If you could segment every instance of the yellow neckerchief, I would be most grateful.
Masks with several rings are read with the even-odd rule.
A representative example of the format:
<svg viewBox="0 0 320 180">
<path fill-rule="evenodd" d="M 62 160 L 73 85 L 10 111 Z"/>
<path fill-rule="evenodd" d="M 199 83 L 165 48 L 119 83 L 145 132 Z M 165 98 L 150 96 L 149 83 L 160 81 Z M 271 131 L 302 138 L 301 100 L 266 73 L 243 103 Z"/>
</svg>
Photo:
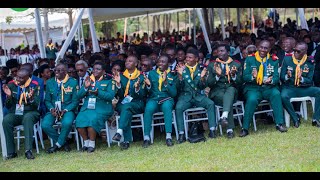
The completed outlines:
<svg viewBox="0 0 320 180">
<path fill-rule="evenodd" d="M 230 84 L 230 69 L 228 65 L 228 64 L 232 62 L 233 60 L 230 56 L 227 61 L 219 60 L 221 59 L 217 58 L 216 59 L 217 62 L 225 64 L 226 72 L 227 77 L 228 75 L 228 81 Z"/>
<path fill-rule="evenodd" d="M 300 73 L 301 69 L 300 70 L 300 66 L 306 62 L 307 58 L 307 54 L 304 55 L 300 61 L 299 63 L 298 61 L 295 57 L 293 53 L 292 57 L 293 61 L 296 66 L 295 75 L 295 85 L 298 86 L 299 86 L 300 82 L 300 79 L 298 77 L 298 73 Z"/>
<path fill-rule="evenodd" d="M 158 82 L 159 82 L 159 86 L 158 87 L 159 91 L 161 91 L 163 80 L 162 76 L 163 72 L 161 72 L 159 68 L 157 68 L 157 72 L 160 76 Z M 169 67 L 166 71 L 167 73 L 167 74 L 171 71 Z"/>
<path fill-rule="evenodd" d="M 185 64 L 187 68 L 188 66 L 188 68 L 190 72 L 191 78 L 193 81 L 193 75 L 195 71 L 198 64 L 197 62 L 196 65 L 192 67 L 186 64 Z"/>
<path fill-rule="evenodd" d="M 52 43 L 50 44 L 45 45 L 48 47 L 49 47 L 50 50 L 53 50 L 54 48 L 54 44 Z"/>
<path fill-rule="evenodd" d="M 31 78 L 29 78 L 25 83 L 24 85 L 19 86 L 19 89 L 20 87 L 22 91 L 20 95 L 19 103 L 20 107 L 22 104 L 23 98 L 25 102 L 25 104 L 27 104 L 26 93 L 24 89 L 29 86 L 31 82 Z"/>
<path fill-rule="evenodd" d="M 94 75 L 92 74 L 90 77 L 90 78 L 93 83 L 92 85 L 94 88 L 96 80 L 95 79 Z M 101 81 L 103 78 L 103 74 L 99 79 L 98 81 Z"/>
<path fill-rule="evenodd" d="M 128 70 L 126 69 L 123 74 L 125 77 L 129 79 L 127 83 L 124 95 L 124 97 L 128 95 L 130 84 L 131 80 L 136 79 L 140 74 L 140 72 L 136 67 L 134 71 L 131 75 L 132 75 L 130 78 L 130 74 Z"/>
<path fill-rule="evenodd" d="M 266 57 L 262 59 L 261 58 L 258 51 L 255 53 L 255 57 L 257 61 L 261 63 L 259 67 L 258 73 L 257 76 L 256 81 L 258 85 L 261 85 L 263 81 L 263 72 L 264 70 L 263 63 L 267 62 L 265 61 L 270 58 L 270 54 L 268 53 Z"/>
<path fill-rule="evenodd" d="M 67 73 L 65 77 L 61 82 L 59 79 L 56 79 L 57 83 L 60 84 L 61 88 L 61 101 L 63 104 L 64 100 L 64 94 L 65 90 L 64 85 L 68 80 L 69 79 L 69 75 Z"/>
</svg>

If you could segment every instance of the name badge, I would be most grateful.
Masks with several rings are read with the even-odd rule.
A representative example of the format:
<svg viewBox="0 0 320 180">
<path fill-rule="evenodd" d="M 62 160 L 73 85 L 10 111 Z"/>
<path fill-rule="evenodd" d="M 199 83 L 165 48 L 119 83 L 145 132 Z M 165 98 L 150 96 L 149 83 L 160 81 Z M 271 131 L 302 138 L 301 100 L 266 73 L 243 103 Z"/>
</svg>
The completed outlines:
<svg viewBox="0 0 320 180">
<path fill-rule="evenodd" d="M 133 98 L 131 96 L 127 95 L 122 101 L 121 103 L 123 104 L 130 103 L 131 102 Z"/>
<path fill-rule="evenodd" d="M 61 101 L 55 101 L 55 108 L 57 111 L 61 111 Z"/>
<path fill-rule="evenodd" d="M 88 104 L 87 108 L 90 109 L 95 109 L 96 102 L 96 98 L 89 98 L 88 103 Z"/>
<path fill-rule="evenodd" d="M 24 104 L 21 105 L 21 106 L 18 104 L 16 104 L 15 115 L 23 115 L 24 109 Z"/>
</svg>

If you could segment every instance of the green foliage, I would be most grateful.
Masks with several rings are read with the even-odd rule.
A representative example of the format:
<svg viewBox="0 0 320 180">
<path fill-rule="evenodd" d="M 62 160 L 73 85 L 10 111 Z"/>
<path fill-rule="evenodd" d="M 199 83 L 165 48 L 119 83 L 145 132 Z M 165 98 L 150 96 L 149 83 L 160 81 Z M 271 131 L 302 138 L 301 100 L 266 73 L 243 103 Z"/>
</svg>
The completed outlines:
<svg viewBox="0 0 320 180">
<path fill-rule="evenodd" d="M 7 16 L 6 19 L 5 19 L 7 24 L 11 24 L 11 23 L 13 19 L 13 17 L 11 16 Z"/>
</svg>

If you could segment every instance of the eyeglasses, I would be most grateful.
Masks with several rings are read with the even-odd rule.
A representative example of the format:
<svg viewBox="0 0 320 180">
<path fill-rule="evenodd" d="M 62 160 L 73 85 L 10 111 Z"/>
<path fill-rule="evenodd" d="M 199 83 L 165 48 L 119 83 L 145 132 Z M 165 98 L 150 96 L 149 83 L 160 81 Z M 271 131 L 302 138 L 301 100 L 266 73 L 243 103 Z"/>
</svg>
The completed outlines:
<svg viewBox="0 0 320 180">
<path fill-rule="evenodd" d="M 68 71 L 68 73 L 76 73 L 76 71 Z"/>
<path fill-rule="evenodd" d="M 147 67 L 149 66 L 145 64 L 141 64 L 142 67 Z"/>
<path fill-rule="evenodd" d="M 83 69 L 80 69 L 76 70 L 76 72 L 84 72 L 84 70 Z"/>
<path fill-rule="evenodd" d="M 301 50 L 293 49 L 293 51 L 298 53 L 299 55 L 302 51 Z"/>
<path fill-rule="evenodd" d="M 65 70 L 63 69 L 56 69 L 53 71 L 58 72 L 65 72 Z"/>
</svg>

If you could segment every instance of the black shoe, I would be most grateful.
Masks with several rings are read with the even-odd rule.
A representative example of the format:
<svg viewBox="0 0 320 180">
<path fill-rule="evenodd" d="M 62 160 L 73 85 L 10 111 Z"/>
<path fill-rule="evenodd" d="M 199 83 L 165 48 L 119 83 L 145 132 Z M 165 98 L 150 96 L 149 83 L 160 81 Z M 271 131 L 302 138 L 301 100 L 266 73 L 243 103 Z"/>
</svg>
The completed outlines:
<svg viewBox="0 0 320 180">
<path fill-rule="evenodd" d="M 8 160 L 8 159 L 12 159 L 17 157 L 17 153 L 15 152 L 13 153 L 7 154 L 9 155 L 5 158 Z"/>
<path fill-rule="evenodd" d="M 178 144 L 180 144 L 186 141 L 185 134 L 179 134 L 178 140 Z"/>
<path fill-rule="evenodd" d="M 142 147 L 144 148 L 148 148 L 151 144 L 151 141 L 149 140 L 144 140 Z"/>
<path fill-rule="evenodd" d="M 317 119 L 316 121 L 312 121 L 312 126 L 315 126 L 319 128 L 320 127 L 320 123 Z"/>
<path fill-rule="evenodd" d="M 300 120 L 296 120 L 298 121 L 294 122 L 294 127 L 299 128 L 300 124 Z"/>
<path fill-rule="evenodd" d="M 87 151 L 88 149 L 88 147 L 84 146 L 83 146 L 81 150 L 83 152 Z"/>
<path fill-rule="evenodd" d="M 220 123 L 222 126 L 223 127 L 227 127 L 228 125 L 228 121 L 226 117 L 222 117 L 224 118 L 220 118 Z"/>
<path fill-rule="evenodd" d="M 234 138 L 234 132 L 233 131 L 229 131 L 227 134 L 227 138 L 231 139 Z"/>
<path fill-rule="evenodd" d="M 88 147 L 87 150 L 88 153 L 91 153 L 95 151 L 95 148 L 91 147 Z"/>
<path fill-rule="evenodd" d="M 118 133 L 116 133 L 112 139 L 113 140 L 119 142 L 121 139 L 121 135 Z"/>
<path fill-rule="evenodd" d="M 64 151 L 66 152 L 70 152 L 71 150 L 71 149 L 68 143 L 66 142 L 64 145 Z"/>
<path fill-rule="evenodd" d="M 239 137 L 244 137 L 248 135 L 249 134 L 248 130 L 244 129 L 242 129 L 240 133 Z"/>
<path fill-rule="evenodd" d="M 51 153 L 53 153 L 61 149 L 57 147 L 59 146 L 55 145 L 52 147 L 49 148 L 49 150 L 48 148 L 46 152 L 50 154 Z"/>
<path fill-rule="evenodd" d="M 123 142 L 121 143 L 120 144 L 120 149 L 123 150 L 127 150 L 130 146 L 129 142 Z"/>
<path fill-rule="evenodd" d="M 25 152 L 25 155 L 27 159 L 34 159 L 35 158 L 30 150 L 29 150 Z"/>
<path fill-rule="evenodd" d="M 209 132 L 208 137 L 211 138 L 217 138 L 217 133 L 218 135 L 217 130 L 209 130 Z"/>
<path fill-rule="evenodd" d="M 285 127 L 281 125 L 277 125 L 276 128 L 276 129 L 282 133 L 283 132 L 287 132 L 287 131 L 286 127 Z"/>
<path fill-rule="evenodd" d="M 166 139 L 166 145 L 169 147 L 174 145 L 172 141 L 172 139 L 168 139 L 170 138 Z"/>
</svg>

